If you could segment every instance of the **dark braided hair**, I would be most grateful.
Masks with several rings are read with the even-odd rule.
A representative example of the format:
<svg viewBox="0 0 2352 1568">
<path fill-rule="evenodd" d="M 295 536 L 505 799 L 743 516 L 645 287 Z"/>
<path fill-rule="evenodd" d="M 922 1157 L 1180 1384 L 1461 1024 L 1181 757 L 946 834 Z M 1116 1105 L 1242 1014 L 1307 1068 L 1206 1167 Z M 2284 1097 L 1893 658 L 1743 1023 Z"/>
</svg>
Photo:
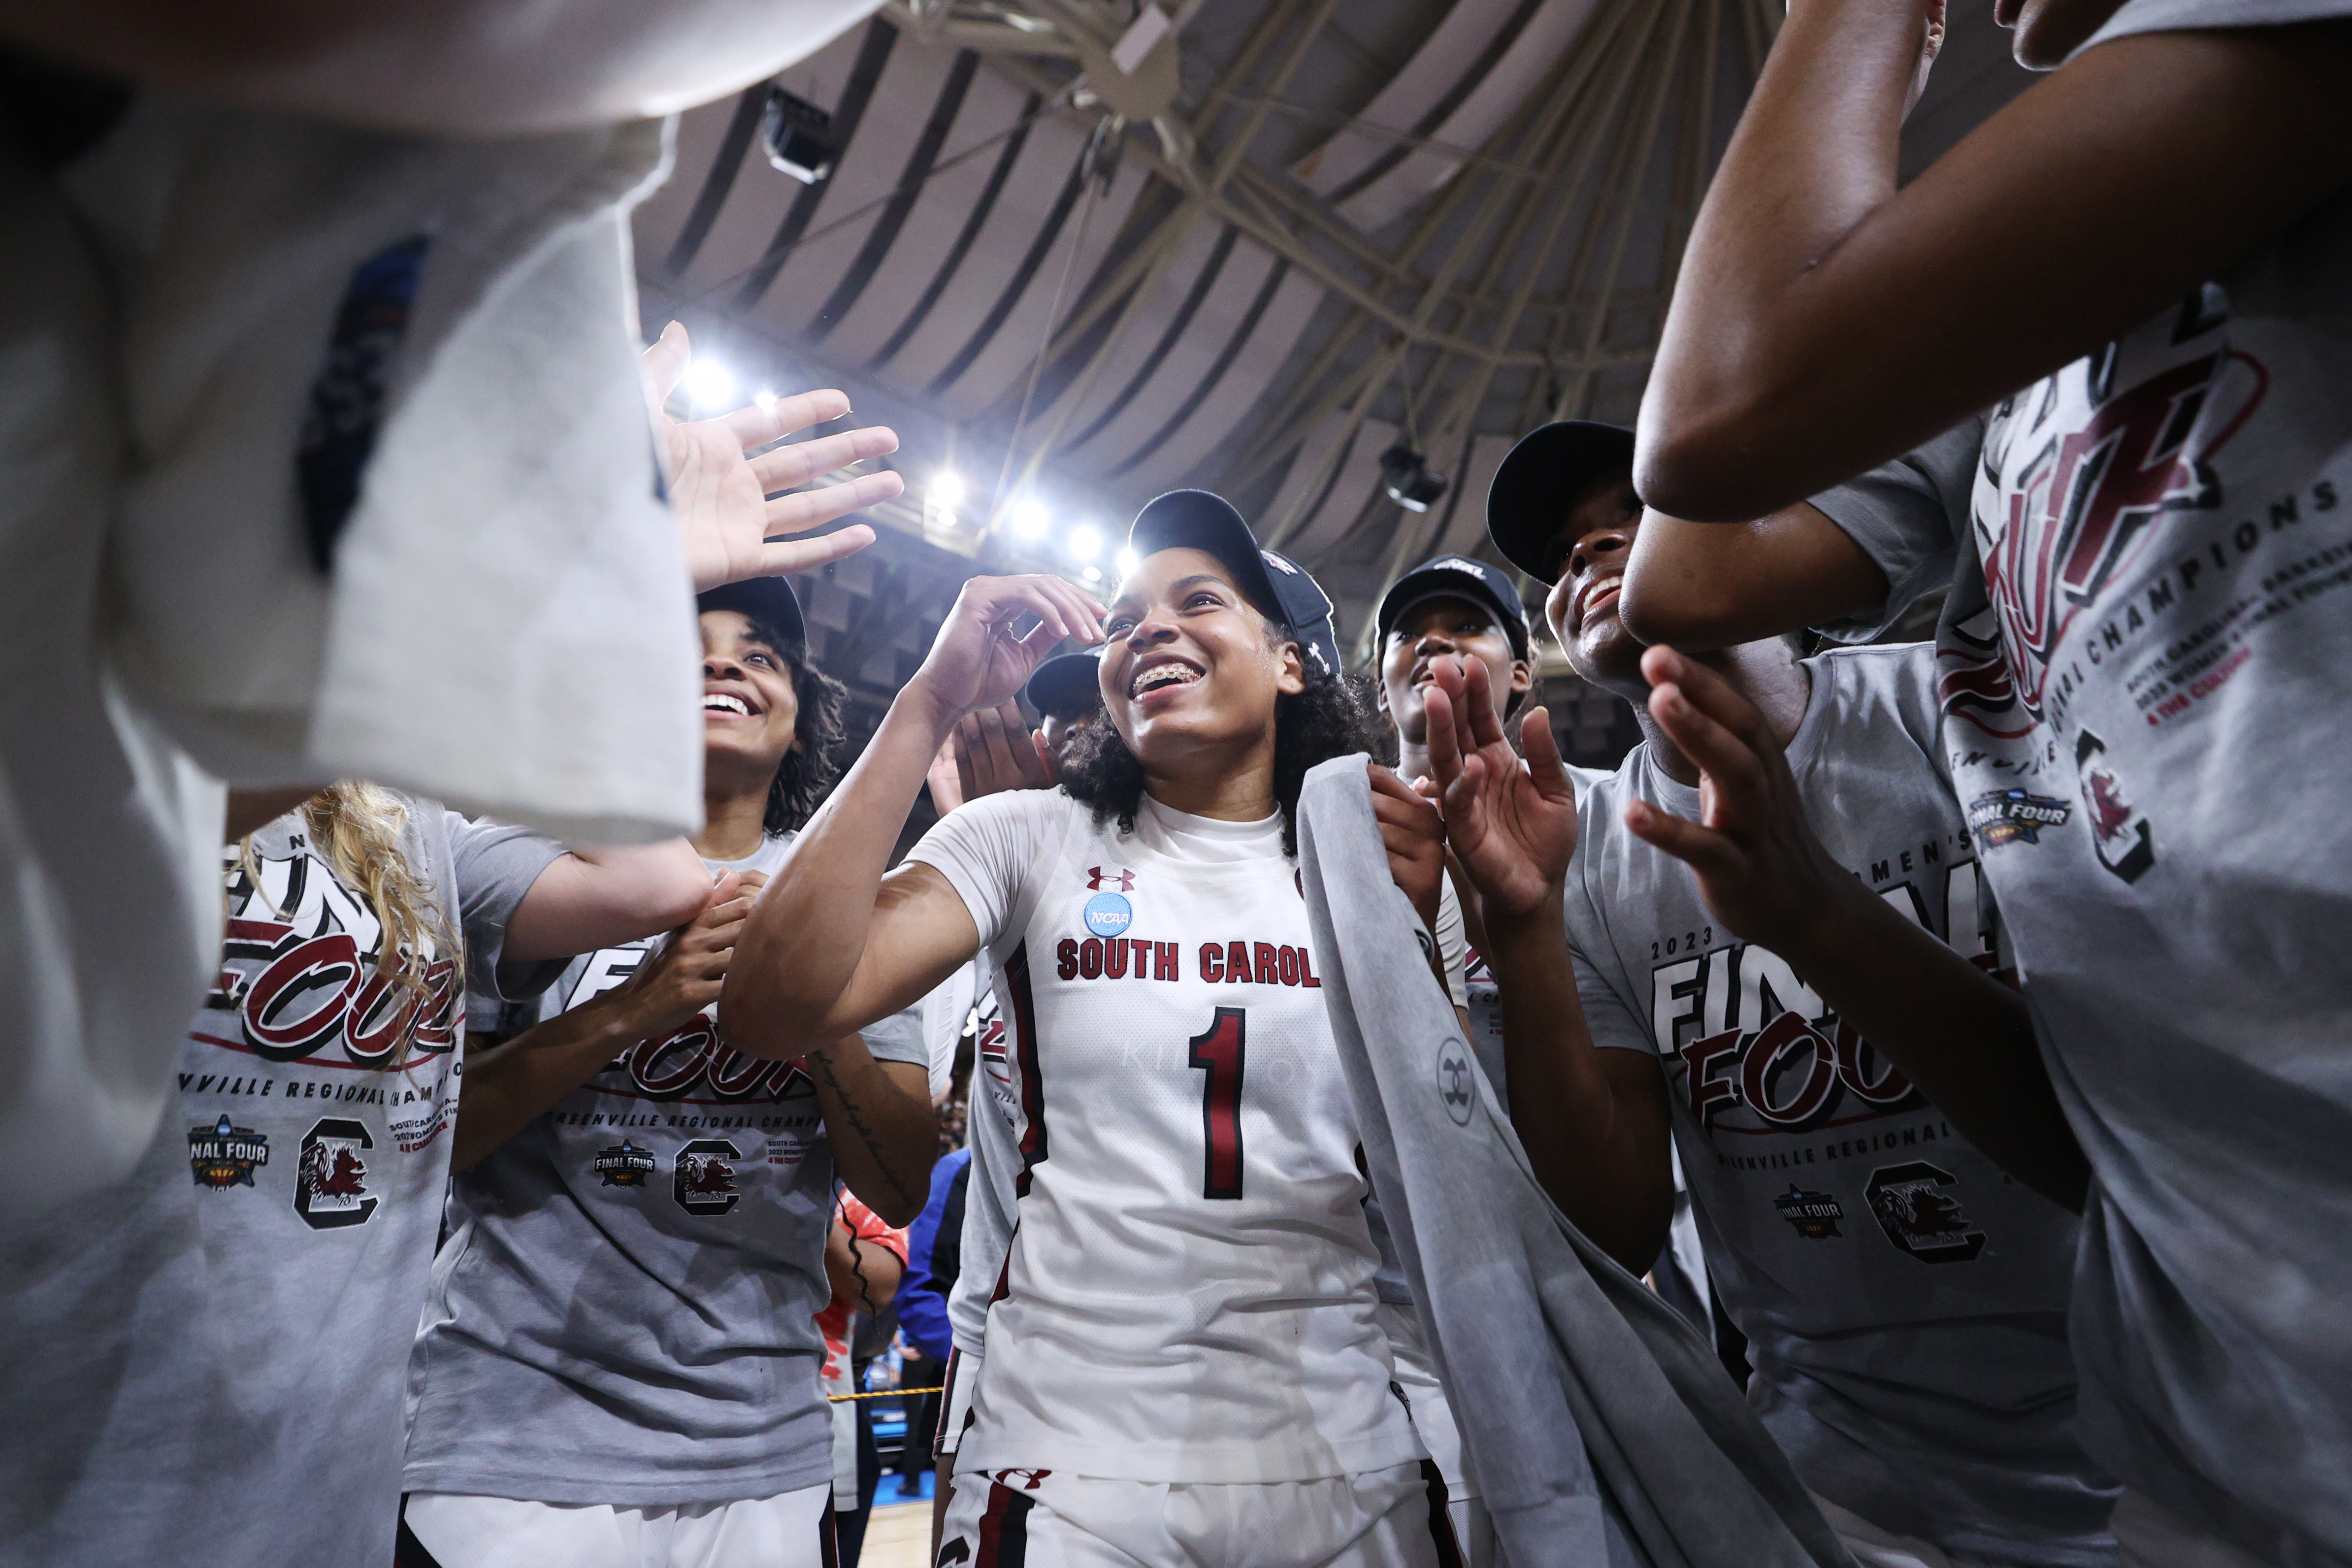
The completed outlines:
<svg viewBox="0 0 2352 1568">
<path fill-rule="evenodd" d="M 838 752 L 845 735 L 844 714 L 848 694 L 845 687 L 810 662 L 803 646 L 786 638 L 778 627 L 754 622 L 751 632 L 784 659 L 796 698 L 795 746 L 785 754 L 771 784 L 763 816 L 763 831 L 772 836 L 802 827 L 814 812 L 842 771 Z"/>
<path fill-rule="evenodd" d="M 1312 768 L 1328 760 L 1359 751 L 1380 756 L 1385 731 L 1345 676 L 1309 666 L 1304 690 L 1276 697 L 1274 791 L 1282 819 L 1282 844 L 1286 857 L 1297 855 L 1297 807 L 1304 778 Z M 1076 724 L 1061 761 L 1061 788 L 1090 807 L 1097 826 L 1116 816 L 1121 832 L 1132 832 L 1144 791 L 1145 771 L 1107 715 L 1099 712 Z M 1269 640 L 1277 645 L 1290 639 L 1272 627 Z"/>
</svg>

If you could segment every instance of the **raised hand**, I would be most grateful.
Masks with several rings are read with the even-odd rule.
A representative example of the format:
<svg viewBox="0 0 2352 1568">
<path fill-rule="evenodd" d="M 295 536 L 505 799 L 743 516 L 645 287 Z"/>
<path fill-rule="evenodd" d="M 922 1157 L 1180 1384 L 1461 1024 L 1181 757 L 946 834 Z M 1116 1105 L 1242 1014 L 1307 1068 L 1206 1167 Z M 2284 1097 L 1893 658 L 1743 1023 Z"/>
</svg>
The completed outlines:
<svg viewBox="0 0 2352 1568">
<path fill-rule="evenodd" d="M 874 542 L 872 528 L 858 524 L 814 539 L 786 539 L 892 498 L 904 489 L 896 472 L 873 473 L 812 491 L 765 498 L 898 447 L 895 431 L 876 426 L 748 455 L 809 426 L 841 417 L 851 408 L 846 395 L 835 389 L 810 392 L 706 420 L 682 423 L 658 412 L 691 363 L 690 346 L 685 327 L 673 321 L 642 359 L 654 407 L 672 510 L 697 592 L 751 577 L 806 572 L 850 555 Z"/>
<path fill-rule="evenodd" d="M 1017 700 L 965 715 L 948 744 L 952 750 L 961 799 L 966 802 L 1009 790 L 1051 788 L 1058 782 L 1058 768 L 1037 734 L 1028 729 Z"/>
<path fill-rule="evenodd" d="M 1012 700 L 1034 670 L 1066 637 L 1086 646 L 1101 642 L 1103 608 L 1093 597 L 1059 577 L 1038 574 L 1007 577 L 975 577 L 966 581 L 921 665 L 903 694 L 929 703 L 940 740 L 958 719 L 981 709 L 996 709 Z M 1014 631 L 1020 622 L 1034 617 L 1038 623 L 1024 635 Z"/>
<path fill-rule="evenodd" d="M 1426 931 L 1434 931 L 1439 919 L 1444 868 L 1444 842 L 1442 821 L 1436 808 L 1386 766 L 1373 763 L 1369 768 L 1374 812 L 1386 850 L 1393 879 L 1412 902 Z"/>
<path fill-rule="evenodd" d="M 1702 772 L 1699 821 L 1691 822 L 1639 801 L 1626 806 L 1625 824 L 1636 836 L 1691 866 L 1708 904 L 1724 925 L 1746 940 L 1768 942 L 1784 954 L 1805 946 L 1805 934 L 1831 917 L 1857 883 L 1824 849 L 1811 827 L 1782 749 L 1760 712 L 1720 676 L 1668 647 L 1655 647 L 1643 655 L 1643 671 L 1652 684 L 1650 712 L 1675 743 Z"/>
<path fill-rule="evenodd" d="M 1437 692 L 1425 702 L 1430 755 L 1450 847 L 1478 893 L 1486 920 L 1492 921 L 1559 911 L 1568 867 L 1578 838 L 1576 799 L 1543 707 L 1532 708 L 1521 720 L 1525 768 L 1507 742 L 1492 700 L 1489 672 L 1483 661 L 1443 657 L 1431 662 Z"/>
</svg>

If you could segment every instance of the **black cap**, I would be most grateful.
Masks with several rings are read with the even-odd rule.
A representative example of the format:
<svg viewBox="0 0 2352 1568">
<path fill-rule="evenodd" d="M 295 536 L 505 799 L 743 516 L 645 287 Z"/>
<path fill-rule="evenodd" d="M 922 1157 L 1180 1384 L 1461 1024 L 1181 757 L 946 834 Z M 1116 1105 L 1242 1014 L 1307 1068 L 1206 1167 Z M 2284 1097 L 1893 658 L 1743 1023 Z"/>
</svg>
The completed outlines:
<svg viewBox="0 0 2352 1568">
<path fill-rule="evenodd" d="M 1613 473 L 1631 474 L 1634 449 L 1634 432 L 1621 426 L 1591 421 L 1562 421 L 1546 424 L 1519 439 L 1500 465 L 1490 488 L 1487 503 L 1488 535 L 1503 555 L 1526 574 L 1548 584 L 1556 581 L 1557 570 L 1549 557 L 1570 506 L 1593 480 Z"/>
<path fill-rule="evenodd" d="M 806 628 L 799 601 L 788 580 L 780 576 L 758 576 L 718 586 L 698 595 L 698 613 L 722 610 L 738 611 L 757 625 L 772 628 L 782 635 L 788 646 L 782 650 L 801 658 L 806 653 Z"/>
<path fill-rule="evenodd" d="M 1145 505 L 1131 525 L 1128 544 L 1139 559 L 1164 549 L 1185 547 L 1202 550 L 1227 566 L 1238 586 L 1265 616 L 1298 641 L 1308 662 L 1337 677 L 1341 671 L 1330 600 L 1314 579 L 1295 563 L 1278 553 L 1262 548 L 1240 513 L 1226 500 L 1207 491 L 1186 489 L 1165 493 Z"/>
<path fill-rule="evenodd" d="M 1509 638 L 1515 658 L 1528 658 L 1531 625 L 1516 586 L 1507 573 L 1492 564 L 1461 555 L 1448 554 L 1427 561 L 1404 574 L 1384 595 L 1376 612 L 1377 633 L 1384 644 L 1396 622 L 1413 606 L 1428 599 L 1444 596 L 1466 599 L 1490 607 Z"/>
<path fill-rule="evenodd" d="M 1023 697 L 1038 711 L 1071 722 L 1101 710 L 1098 678 L 1099 650 L 1089 649 L 1056 655 L 1039 665 L 1023 689 Z"/>
</svg>

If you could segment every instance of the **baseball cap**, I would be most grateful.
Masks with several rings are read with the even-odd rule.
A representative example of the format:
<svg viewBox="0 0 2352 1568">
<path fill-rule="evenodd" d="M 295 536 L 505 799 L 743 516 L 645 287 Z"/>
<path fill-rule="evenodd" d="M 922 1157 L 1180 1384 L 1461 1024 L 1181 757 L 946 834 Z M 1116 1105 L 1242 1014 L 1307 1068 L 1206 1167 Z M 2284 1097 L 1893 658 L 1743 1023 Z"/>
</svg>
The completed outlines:
<svg viewBox="0 0 2352 1568">
<path fill-rule="evenodd" d="M 780 576 L 758 576 L 715 587 L 698 595 L 698 613 L 726 609 L 741 613 L 753 623 L 780 632 L 789 646 L 782 650 L 799 658 L 806 655 L 806 628 L 801 606 L 788 580 Z"/>
<path fill-rule="evenodd" d="M 1195 489 L 1166 492 L 1145 505 L 1131 525 L 1128 544 L 1139 559 L 1168 548 L 1199 548 L 1225 564 L 1243 593 L 1267 616 L 1298 641 L 1308 661 L 1334 677 L 1341 672 L 1331 601 L 1312 577 L 1287 557 L 1262 548 L 1237 510 L 1221 497 Z"/>
<path fill-rule="evenodd" d="M 1098 679 L 1099 651 L 1091 649 L 1056 655 L 1037 666 L 1022 691 L 1029 705 L 1040 712 L 1073 721 L 1099 710 L 1101 704 Z"/>
<path fill-rule="evenodd" d="M 1549 558 L 1569 509 L 1586 487 L 1607 473 L 1631 471 L 1634 449 L 1634 432 L 1621 426 L 1591 421 L 1559 421 L 1547 424 L 1526 435 L 1513 447 L 1496 473 L 1487 500 L 1488 535 L 1502 554 L 1525 574 L 1549 584 L 1557 580 L 1557 570 Z"/>
<path fill-rule="evenodd" d="M 1375 616 L 1378 636 L 1384 644 L 1396 623 L 1409 611 L 1426 600 L 1441 597 L 1464 598 L 1490 607 L 1509 638 L 1515 658 L 1528 658 L 1530 622 L 1516 586 L 1506 573 L 1492 564 L 1460 555 L 1447 554 L 1425 562 L 1402 575 L 1382 597 Z"/>
</svg>

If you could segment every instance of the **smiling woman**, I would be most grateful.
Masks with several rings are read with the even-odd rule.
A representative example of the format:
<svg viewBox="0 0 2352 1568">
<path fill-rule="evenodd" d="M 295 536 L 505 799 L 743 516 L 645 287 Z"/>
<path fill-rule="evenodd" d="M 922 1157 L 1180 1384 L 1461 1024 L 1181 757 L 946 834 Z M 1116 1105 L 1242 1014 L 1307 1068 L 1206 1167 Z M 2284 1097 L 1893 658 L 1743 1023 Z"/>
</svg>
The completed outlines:
<svg viewBox="0 0 2352 1568">
<path fill-rule="evenodd" d="M 1260 548 L 1238 512 L 1214 495 L 1177 491 L 1144 509 L 1128 541 L 1135 559 L 1108 611 L 1058 578 L 973 579 L 854 771 L 815 816 L 745 924 L 720 1013 L 729 1037 L 777 1056 L 908 1004 L 984 949 L 999 978 L 1018 1105 L 1016 1220 L 956 1462 L 944 1551 L 984 1561 L 1009 1510 L 1044 1555 L 1091 1556 L 1150 1533 L 1150 1560 L 1248 1562 L 1269 1539 L 1317 1563 L 1432 1565 L 1440 1561 L 1412 1418 L 1391 1394 L 1352 1112 L 1324 1005 L 1288 820 L 1307 768 L 1370 743 L 1369 715 L 1341 682 L 1328 598 L 1303 571 Z M 1063 789 L 1004 791 L 956 809 L 885 876 L 898 826 L 942 740 L 965 713 L 1003 703 L 1064 637 L 1104 644 L 1097 676 L 1104 708 L 1063 762 Z M 1433 811 L 1383 770 L 1372 783 L 1393 871 L 1428 928 L 1439 929 L 1441 867 Z M 1223 1492 L 1189 1523 L 1167 1506 L 1176 1488 Z M 1038 1478 L 1016 1495 L 983 1478 L 1013 1468 Z"/>
</svg>

